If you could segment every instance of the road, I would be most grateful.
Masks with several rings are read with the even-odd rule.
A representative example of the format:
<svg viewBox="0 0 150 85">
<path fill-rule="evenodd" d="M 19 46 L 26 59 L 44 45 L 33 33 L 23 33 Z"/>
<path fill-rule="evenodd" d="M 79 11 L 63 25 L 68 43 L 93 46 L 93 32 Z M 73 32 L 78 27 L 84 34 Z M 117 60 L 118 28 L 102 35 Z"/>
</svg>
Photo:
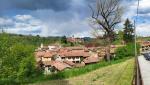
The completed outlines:
<svg viewBox="0 0 150 85">
<path fill-rule="evenodd" d="M 150 61 L 147 61 L 144 57 L 143 55 L 142 55 L 138 57 L 138 60 L 140 69 L 143 82 L 143 85 L 150 85 Z"/>
</svg>

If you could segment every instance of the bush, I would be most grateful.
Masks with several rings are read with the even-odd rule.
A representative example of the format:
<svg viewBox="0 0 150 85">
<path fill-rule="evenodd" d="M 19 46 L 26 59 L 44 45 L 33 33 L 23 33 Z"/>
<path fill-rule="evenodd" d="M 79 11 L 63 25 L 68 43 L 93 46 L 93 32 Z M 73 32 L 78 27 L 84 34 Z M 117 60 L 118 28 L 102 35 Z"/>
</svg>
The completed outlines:
<svg viewBox="0 0 150 85">
<path fill-rule="evenodd" d="M 126 46 L 118 48 L 116 51 L 116 55 L 115 59 L 120 59 L 121 58 L 122 59 L 124 57 L 135 56 L 135 47 L 134 43 L 130 43 L 126 45 Z M 139 44 L 137 44 L 137 52 L 139 55 L 139 48 L 140 48 Z"/>
</svg>

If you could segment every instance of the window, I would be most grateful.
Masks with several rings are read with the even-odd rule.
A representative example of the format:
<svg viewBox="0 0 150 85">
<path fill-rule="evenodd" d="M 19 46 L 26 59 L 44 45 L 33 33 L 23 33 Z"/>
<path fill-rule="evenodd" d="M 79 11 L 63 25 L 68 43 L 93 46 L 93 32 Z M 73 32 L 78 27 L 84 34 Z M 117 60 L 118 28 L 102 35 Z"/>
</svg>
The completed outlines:
<svg viewBox="0 0 150 85">
<path fill-rule="evenodd" d="M 51 72 L 55 72 L 55 67 L 51 67 L 50 70 Z"/>
<path fill-rule="evenodd" d="M 76 61 L 76 63 L 81 63 L 78 61 Z"/>
<path fill-rule="evenodd" d="M 75 57 L 72 59 L 75 60 Z"/>
</svg>

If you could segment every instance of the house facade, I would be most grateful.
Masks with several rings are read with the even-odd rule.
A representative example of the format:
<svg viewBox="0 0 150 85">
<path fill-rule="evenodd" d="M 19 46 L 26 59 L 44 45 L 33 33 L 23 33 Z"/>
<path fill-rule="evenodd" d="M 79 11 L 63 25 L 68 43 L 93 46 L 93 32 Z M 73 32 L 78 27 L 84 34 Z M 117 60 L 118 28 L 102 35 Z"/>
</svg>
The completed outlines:
<svg viewBox="0 0 150 85">
<path fill-rule="evenodd" d="M 144 41 L 146 42 L 142 42 L 141 45 L 140 51 L 141 53 L 150 52 L 150 41 Z"/>
</svg>

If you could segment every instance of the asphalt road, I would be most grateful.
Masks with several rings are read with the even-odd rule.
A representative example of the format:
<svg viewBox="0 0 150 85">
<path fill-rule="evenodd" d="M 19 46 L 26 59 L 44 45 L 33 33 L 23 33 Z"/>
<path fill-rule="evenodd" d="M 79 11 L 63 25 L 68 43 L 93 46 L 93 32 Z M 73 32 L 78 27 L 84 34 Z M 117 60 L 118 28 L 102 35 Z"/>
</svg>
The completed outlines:
<svg viewBox="0 0 150 85">
<path fill-rule="evenodd" d="M 146 85 L 150 85 L 150 61 L 147 61 L 144 57 L 143 55 L 142 55 L 138 57 L 139 65 L 141 73 L 142 78 L 143 80 L 143 84 Z"/>
</svg>

